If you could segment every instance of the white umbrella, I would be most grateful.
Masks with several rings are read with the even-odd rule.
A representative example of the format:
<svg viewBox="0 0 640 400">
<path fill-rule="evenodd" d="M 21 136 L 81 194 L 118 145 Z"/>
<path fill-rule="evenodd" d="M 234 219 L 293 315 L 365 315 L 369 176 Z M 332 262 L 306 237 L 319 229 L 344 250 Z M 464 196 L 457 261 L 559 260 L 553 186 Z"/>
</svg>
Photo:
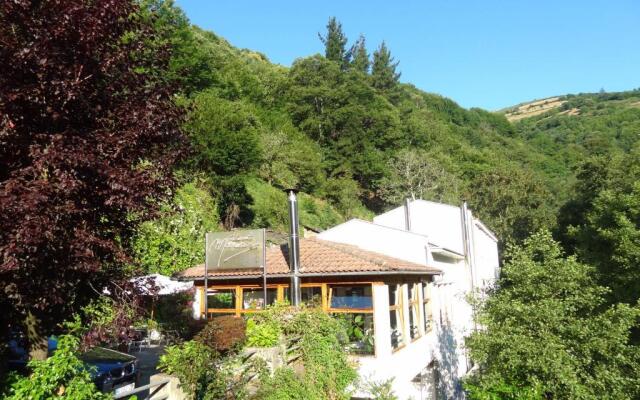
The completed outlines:
<svg viewBox="0 0 640 400">
<path fill-rule="evenodd" d="M 149 275 L 135 277 L 130 280 L 143 294 L 150 295 L 154 294 L 161 295 L 170 295 L 190 290 L 193 286 L 193 282 L 179 282 L 171 279 L 170 277 L 159 274 L 151 274 Z M 154 289 L 158 288 L 158 291 L 154 293 Z"/>
</svg>

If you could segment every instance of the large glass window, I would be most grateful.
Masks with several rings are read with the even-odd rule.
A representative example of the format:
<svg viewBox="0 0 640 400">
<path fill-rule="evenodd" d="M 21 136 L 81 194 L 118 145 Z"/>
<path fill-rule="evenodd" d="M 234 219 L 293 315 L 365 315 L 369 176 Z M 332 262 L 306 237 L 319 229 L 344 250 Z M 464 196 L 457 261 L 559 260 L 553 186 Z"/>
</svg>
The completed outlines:
<svg viewBox="0 0 640 400">
<path fill-rule="evenodd" d="M 410 335 L 411 339 L 417 339 L 420 335 L 420 304 L 419 300 L 420 286 L 419 284 L 411 284 L 410 297 L 409 321 L 410 331 Z"/>
<path fill-rule="evenodd" d="M 371 285 L 329 285 L 329 300 L 328 304 L 331 309 L 372 309 L 372 289 Z"/>
<path fill-rule="evenodd" d="M 264 293 L 262 288 L 242 288 L 243 296 L 243 301 L 242 308 L 245 310 L 258 310 L 264 308 Z M 267 288 L 267 305 L 271 305 L 274 304 L 277 298 L 277 288 Z"/>
<path fill-rule="evenodd" d="M 209 288 L 207 296 L 208 310 L 208 315 L 213 316 L 223 314 L 234 314 L 238 316 L 244 313 L 250 313 L 259 310 L 264 309 L 264 293 L 262 287 L 244 287 L 239 284 L 233 287 Z M 286 289 L 286 285 L 281 285 L 269 285 L 267 288 L 267 305 L 272 305 L 278 300 L 282 301 L 283 293 Z M 202 304 L 202 312 L 205 313 L 204 304 Z"/>
<path fill-rule="evenodd" d="M 339 320 L 345 325 L 349 339 L 348 349 L 351 353 L 365 355 L 374 354 L 374 332 L 373 313 L 336 313 L 332 315 Z"/>
<path fill-rule="evenodd" d="M 313 286 L 311 287 L 301 287 L 301 301 L 302 303 L 312 307 L 322 307 L 322 286 Z"/>
<path fill-rule="evenodd" d="M 399 348 L 403 344 L 404 338 L 404 319 L 403 312 L 402 291 L 400 285 L 389 285 L 389 296 L 390 330 L 390 337 L 392 348 L 395 349 Z"/>
<path fill-rule="evenodd" d="M 371 284 L 327 284 L 327 298 L 328 311 L 334 313 L 334 316 L 339 319 L 344 323 L 348 333 L 350 342 L 348 348 L 350 352 L 363 355 L 370 354 L 374 354 L 374 336 L 373 309 L 372 288 Z"/>
<path fill-rule="evenodd" d="M 209 309 L 235 309 L 235 303 L 236 293 L 235 289 L 214 289 L 208 291 L 208 296 L 207 300 Z"/>
<path fill-rule="evenodd" d="M 431 297 L 431 284 L 427 282 L 422 282 L 423 300 L 424 324 L 425 333 L 431 330 L 433 323 L 433 317 Z"/>
</svg>

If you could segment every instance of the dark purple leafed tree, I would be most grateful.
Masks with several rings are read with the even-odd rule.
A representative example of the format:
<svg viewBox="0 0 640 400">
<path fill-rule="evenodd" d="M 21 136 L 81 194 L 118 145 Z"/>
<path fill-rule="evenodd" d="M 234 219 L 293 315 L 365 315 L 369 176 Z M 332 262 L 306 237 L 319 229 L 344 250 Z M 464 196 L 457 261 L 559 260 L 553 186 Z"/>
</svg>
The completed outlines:
<svg viewBox="0 0 640 400">
<path fill-rule="evenodd" d="M 183 137 L 179 128 L 182 114 L 172 101 L 170 86 L 161 79 L 170 54 L 154 44 L 154 31 L 144 17 L 140 18 L 134 2 L 127 0 L 46 0 L 42 1 L 12 0 L 0 2 L 0 305 L 0 327 L 21 326 L 27 334 L 32 357 L 42 357 L 42 337 L 105 288 L 113 290 L 126 278 L 124 270 L 128 240 L 137 223 L 151 216 L 158 201 L 170 193 L 172 183 L 170 171 L 182 149 Z"/>
</svg>

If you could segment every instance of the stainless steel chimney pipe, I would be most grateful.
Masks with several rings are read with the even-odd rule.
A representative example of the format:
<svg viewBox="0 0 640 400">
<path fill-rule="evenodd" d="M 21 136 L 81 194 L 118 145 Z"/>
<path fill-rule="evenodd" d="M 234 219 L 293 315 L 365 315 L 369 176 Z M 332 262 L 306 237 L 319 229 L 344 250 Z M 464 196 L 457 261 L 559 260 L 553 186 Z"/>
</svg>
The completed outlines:
<svg viewBox="0 0 640 400">
<path fill-rule="evenodd" d="M 409 198 L 405 198 L 404 208 L 405 214 L 405 228 L 407 231 L 411 231 L 411 224 L 410 205 L 411 201 Z"/>
<path fill-rule="evenodd" d="M 289 262 L 291 278 L 291 302 L 293 306 L 299 306 L 301 301 L 301 297 L 299 271 L 300 258 L 299 239 L 298 201 L 297 201 L 296 190 L 292 189 L 285 190 L 288 196 L 290 226 L 289 233 L 289 242 L 288 246 L 289 250 Z"/>
</svg>

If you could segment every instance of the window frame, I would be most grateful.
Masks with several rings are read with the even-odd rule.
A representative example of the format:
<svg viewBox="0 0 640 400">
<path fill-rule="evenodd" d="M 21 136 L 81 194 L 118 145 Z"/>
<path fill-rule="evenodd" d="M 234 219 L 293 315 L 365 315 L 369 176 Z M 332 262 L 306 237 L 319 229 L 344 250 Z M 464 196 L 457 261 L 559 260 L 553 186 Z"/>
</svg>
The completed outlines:
<svg viewBox="0 0 640 400">
<path fill-rule="evenodd" d="M 210 291 L 217 290 L 235 290 L 235 302 L 233 308 L 224 308 L 226 309 L 208 307 L 207 311 L 207 315 L 212 316 L 233 314 L 236 316 L 240 316 L 244 314 L 249 314 L 262 311 L 262 309 L 243 309 L 244 301 L 244 289 L 262 289 L 262 285 L 217 285 L 206 289 L 203 287 L 201 291 L 201 302 L 200 306 L 201 316 L 205 316 L 205 309 L 204 300 L 205 296 L 209 295 Z M 268 284 L 266 289 L 276 289 L 276 301 L 283 301 L 284 297 L 284 289 L 289 286 L 286 284 Z"/>
<path fill-rule="evenodd" d="M 374 310 L 375 306 L 374 291 L 374 286 L 377 285 L 373 282 L 333 282 L 329 283 L 322 283 L 322 291 L 323 295 L 322 299 L 323 303 L 323 312 L 330 314 L 371 314 L 371 324 L 373 332 L 373 351 L 370 353 L 354 353 L 359 357 L 375 357 L 377 353 L 375 339 L 375 321 Z M 333 292 L 331 286 L 369 286 L 371 293 L 371 308 L 332 308 L 331 303 Z"/>
<path fill-rule="evenodd" d="M 396 352 L 406 346 L 406 336 L 404 320 L 404 299 L 403 284 L 393 284 L 396 288 L 396 296 L 398 300 L 397 304 L 392 304 L 392 300 L 390 295 L 389 302 L 389 313 L 393 312 L 397 312 L 396 322 L 400 328 L 400 340 L 398 340 L 398 344 L 395 348 L 393 345 L 393 338 L 390 336 L 392 352 Z M 393 332 L 391 322 L 391 317 L 389 320 L 390 324 L 389 326 L 392 336 Z M 389 288 L 393 285 L 389 284 Z M 389 294 L 391 294 L 391 290 L 389 290 Z"/>
<path fill-rule="evenodd" d="M 433 330 L 433 326 L 435 321 L 433 314 L 433 307 L 432 298 L 433 290 L 431 282 L 425 282 L 421 282 L 422 298 L 422 311 L 424 315 L 423 326 L 424 332 L 427 333 Z"/>
<path fill-rule="evenodd" d="M 332 313 L 362 313 L 366 314 L 370 313 L 373 314 L 374 307 L 373 300 L 373 283 L 325 283 L 324 286 L 326 286 L 326 307 L 325 312 Z M 372 304 L 370 308 L 335 308 L 331 307 L 333 292 L 331 286 L 369 286 L 371 291 L 371 302 Z"/>
<path fill-rule="evenodd" d="M 321 290 L 321 307 L 323 312 L 328 313 L 354 313 L 373 314 L 374 307 L 373 286 L 377 283 L 369 281 L 367 282 L 339 282 L 317 283 L 305 283 L 301 284 L 301 288 L 319 287 Z M 330 290 L 330 286 L 366 286 L 370 287 L 371 293 L 372 304 L 370 308 L 334 308 L 330 307 L 331 295 Z M 238 285 L 219 285 L 211 286 L 206 289 L 201 287 L 201 302 L 200 306 L 201 316 L 205 315 L 204 297 L 214 290 L 235 290 L 235 305 L 233 308 L 223 309 L 208 307 L 208 314 L 234 314 L 238 316 L 249 313 L 253 313 L 262 311 L 262 309 L 243 309 L 244 294 L 243 293 L 244 289 L 262 289 L 262 285 L 257 285 L 253 284 L 243 285 Z M 276 300 L 280 302 L 284 301 L 290 285 L 286 283 L 278 283 L 274 284 L 267 284 L 267 289 L 276 289 L 277 293 Z"/>
<path fill-rule="evenodd" d="M 251 287 L 241 286 L 241 293 L 242 297 L 240 300 L 240 304 L 241 312 L 245 313 L 249 313 L 261 311 L 265 308 L 244 308 L 244 302 L 245 290 L 249 290 L 253 291 L 258 290 L 261 296 L 263 294 L 262 292 L 263 288 L 261 287 L 255 288 L 257 287 Z M 270 285 L 267 285 L 267 291 L 272 290 L 276 291 L 275 301 L 279 301 L 279 292 L 278 287 L 270 287 Z M 269 298 L 269 295 L 266 296 Z"/>
<path fill-rule="evenodd" d="M 422 337 L 423 327 L 421 323 L 420 297 L 421 283 L 413 283 L 410 290 L 409 297 L 409 303 L 408 307 L 409 317 L 409 328 L 410 330 L 409 335 L 412 342 L 417 340 Z M 412 316 L 415 316 L 415 320 L 412 327 L 411 322 Z M 415 327 L 415 334 L 412 332 Z"/>
</svg>

